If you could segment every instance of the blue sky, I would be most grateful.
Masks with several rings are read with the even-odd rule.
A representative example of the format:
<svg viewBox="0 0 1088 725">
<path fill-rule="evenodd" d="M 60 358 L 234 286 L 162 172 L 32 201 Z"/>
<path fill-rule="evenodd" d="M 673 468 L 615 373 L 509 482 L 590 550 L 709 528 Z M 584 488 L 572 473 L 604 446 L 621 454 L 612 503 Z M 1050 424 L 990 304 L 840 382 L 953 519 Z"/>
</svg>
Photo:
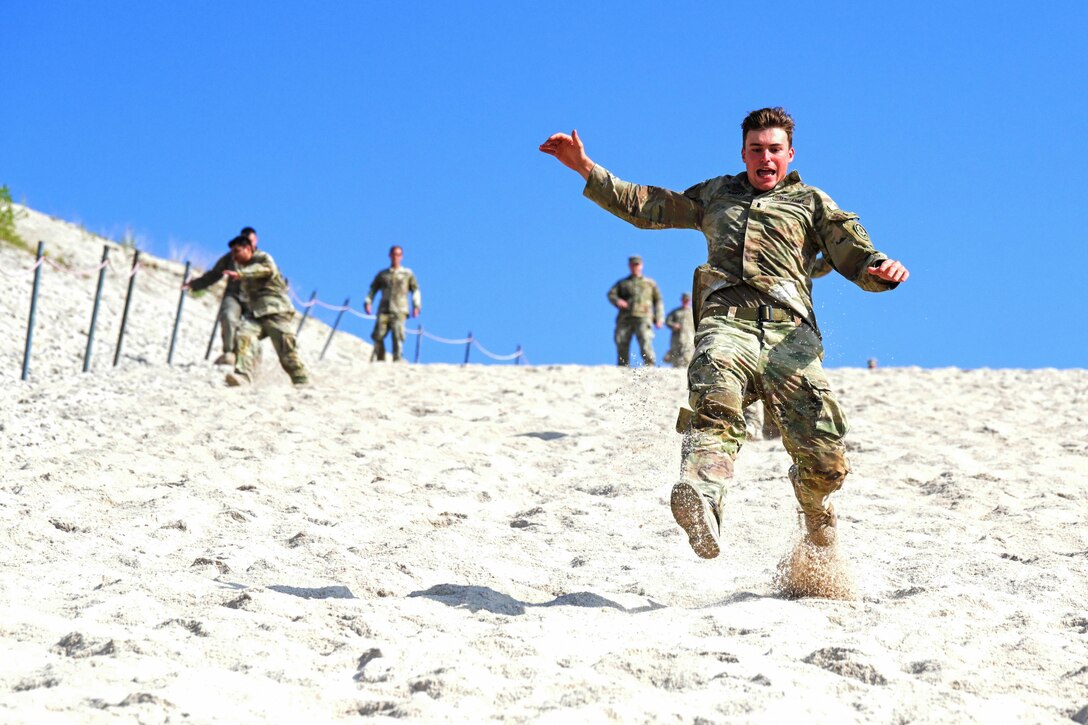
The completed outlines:
<svg viewBox="0 0 1088 725">
<path fill-rule="evenodd" d="M 775 5 L 718 2 L 543 4 L 532 3 L 120 2 L 7 3 L 3 16 L 0 178 L 18 201 L 116 238 L 130 229 L 150 252 L 213 260 L 243 225 L 252 225 L 300 295 L 359 307 L 391 244 L 401 243 L 423 289 L 425 329 L 446 338 L 473 334 L 493 352 L 508 353 L 521 343 L 532 363 L 613 363 L 612 320 L 605 293 L 626 271 L 626 256 L 639 252 L 672 308 L 707 251 L 698 231 L 637 231 L 581 197 L 582 179 L 535 149 L 551 132 L 578 127 L 591 157 L 624 179 L 681 189 L 709 177 L 741 171 L 739 122 L 749 110 L 784 105 L 796 118 L 794 170 L 860 216 L 878 248 L 909 266 L 911 279 L 891 294 L 866 294 L 840 278 L 818 280 L 814 294 L 829 366 L 860 366 L 873 356 L 883 365 L 938 367 L 1086 367 L 1084 193 L 1078 178 L 1088 144 L 1086 4 L 1077 2 Z M 424 361 L 460 362 L 464 349 L 426 343 Z M 348 316 L 345 329 L 366 338 L 370 323 Z M 656 341 L 659 357 L 668 346 L 663 330 Z"/>
</svg>

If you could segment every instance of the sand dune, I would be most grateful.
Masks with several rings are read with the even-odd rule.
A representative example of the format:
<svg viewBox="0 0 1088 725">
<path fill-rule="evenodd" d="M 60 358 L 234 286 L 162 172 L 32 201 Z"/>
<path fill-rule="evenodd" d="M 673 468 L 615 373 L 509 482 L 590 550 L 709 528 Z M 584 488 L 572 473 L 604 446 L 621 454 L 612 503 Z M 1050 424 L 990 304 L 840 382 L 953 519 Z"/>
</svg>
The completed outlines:
<svg viewBox="0 0 1088 725">
<path fill-rule="evenodd" d="M 112 278 L 92 374 L 79 373 L 95 278 L 50 268 L 43 289 L 31 381 L 18 381 L 30 279 L 6 277 L 2 292 L 0 510 L 5 540 L 0 550 L 0 720 L 7 722 L 178 722 L 331 721 L 369 715 L 424 721 L 603 722 L 1088 722 L 1088 370 L 839 369 L 829 374 L 851 419 L 851 476 L 838 498 L 842 559 L 857 595 L 851 600 L 785 597 L 775 583 L 777 564 L 794 549 L 799 527 L 780 443 L 752 441 L 739 456 L 720 559 L 698 560 L 671 519 L 666 499 L 680 460 L 673 416 L 684 397 L 684 374 L 671 370 L 625 371 L 608 367 L 370 366 L 365 343 L 339 337 L 324 362 L 315 361 L 328 328 L 314 323 L 301 343 L 317 383 L 296 391 L 266 353 L 264 373 L 252 390 L 222 388 L 222 372 L 202 361 L 217 296 L 189 301 L 175 366 L 164 365 L 181 266 L 157 260 L 139 278 L 140 304 L 120 366 L 110 365 L 126 279 Z M 74 267 L 98 264 L 102 241 L 28 210 L 24 237 L 43 236 Z M 30 255 L 0 244 L 0 270 L 13 274 L 30 266 Z"/>
</svg>

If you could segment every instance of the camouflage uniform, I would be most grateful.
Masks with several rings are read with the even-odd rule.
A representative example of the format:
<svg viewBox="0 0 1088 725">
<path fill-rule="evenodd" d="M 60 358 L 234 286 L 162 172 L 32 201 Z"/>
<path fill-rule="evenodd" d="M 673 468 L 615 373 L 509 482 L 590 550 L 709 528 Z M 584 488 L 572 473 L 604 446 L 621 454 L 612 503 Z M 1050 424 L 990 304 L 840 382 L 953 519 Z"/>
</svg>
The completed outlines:
<svg viewBox="0 0 1088 725">
<path fill-rule="evenodd" d="M 762 400 L 756 400 L 744 409 L 744 415 L 748 440 L 769 440 L 781 438 L 781 434 L 771 417 L 765 415 Z M 815 279 L 828 275 L 832 270 L 831 264 L 821 255 L 815 261 L 810 271 L 810 278 Z"/>
<path fill-rule="evenodd" d="M 669 363 L 674 367 L 687 367 L 693 355 L 695 330 L 691 307 L 682 306 L 671 311 L 665 319 L 665 323 L 671 331 L 670 349 L 664 357 L 664 361 Z"/>
<path fill-rule="evenodd" d="M 761 398 L 783 434 L 783 443 L 796 465 L 794 493 L 806 517 L 833 517 L 826 499 L 840 487 L 849 470 L 843 441 L 848 425 L 822 371 L 822 344 L 812 307 L 810 270 L 821 252 L 831 267 L 866 291 L 882 291 L 896 287 L 866 271 L 887 258 L 875 250 L 855 214 L 842 210 L 821 190 L 805 185 L 795 171 L 790 173 L 773 189 L 764 193 L 751 186 L 746 174 L 713 178 L 680 192 L 622 181 L 597 164 L 589 175 L 584 194 L 608 211 L 638 227 L 649 229 L 682 228 L 702 230 L 708 243 L 708 262 L 696 268 L 692 290 L 696 321 L 695 356 L 689 367 L 689 410 L 683 410 L 677 428 L 685 433 L 680 480 L 703 495 L 701 506 L 711 505 L 718 516 L 735 458 L 745 439 L 744 407 Z M 695 550 L 706 558 L 717 554 L 716 540 L 712 552 Z"/>
<path fill-rule="evenodd" d="M 815 279 L 820 278 L 829 274 L 832 270 L 832 266 L 825 256 L 821 256 L 816 259 L 810 271 L 810 278 Z"/>
<path fill-rule="evenodd" d="M 633 274 L 615 283 L 608 293 L 608 299 L 613 305 L 618 307 L 618 300 L 625 300 L 628 304 L 626 309 L 620 308 L 616 320 L 614 338 L 617 349 L 617 365 L 628 367 L 632 335 L 637 339 L 644 364 L 648 366 L 655 366 L 656 359 L 652 343 L 654 338 L 653 325 L 661 323 L 664 316 L 664 306 L 657 283 L 647 277 L 637 277 Z"/>
<path fill-rule="evenodd" d="M 239 275 L 241 298 L 246 311 L 237 333 L 235 373 L 248 381 L 252 380 L 259 354 L 260 340 L 267 336 L 271 339 L 282 367 L 296 385 L 310 382 L 308 373 L 298 354 L 296 337 L 291 321 L 296 313 L 287 295 L 287 286 L 271 256 L 262 251 L 254 250 L 252 259 L 246 264 L 232 263 Z"/>
<path fill-rule="evenodd" d="M 219 312 L 219 319 L 223 353 L 233 353 L 235 349 L 236 336 L 242 317 L 245 312 L 241 297 L 241 287 L 240 280 L 228 279 L 226 285 Z M 222 277 L 225 270 L 233 269 L 233 261 L 229 253 L 220 258 L 211 269 L 204 274 L 190 281 L 190 289 L 195 292 L 205 289 L 213 285 Z"/>
<path fill-rule="evenodd" d="M 411 307 L 421 308 L 421 295 L 417 281 L 411 270 L 403 266 L 398 268 L 391 267 L 378 273 L 371 284 L 365 301 L 365 305 L 370 305 L 376 293 L 381 292 L 381 301 L 376 314 L 376 321 L 372 334 L 375 360 L 385 360 L 384 338 L 391 331 L 393 361 L 401 360 L 405 332 L 404 323 L 409 313 L 408 298 L 411 294 Z"/>
</svg>

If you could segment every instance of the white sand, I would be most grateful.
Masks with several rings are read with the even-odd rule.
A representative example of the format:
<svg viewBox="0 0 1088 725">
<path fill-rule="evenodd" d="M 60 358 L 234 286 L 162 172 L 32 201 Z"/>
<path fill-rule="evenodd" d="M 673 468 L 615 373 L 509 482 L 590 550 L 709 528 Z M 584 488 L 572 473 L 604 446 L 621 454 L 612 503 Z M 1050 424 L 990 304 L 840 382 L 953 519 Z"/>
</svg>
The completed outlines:
<svg viewBox="0 0 1088 725">
<path fill-rule="evenodd" d="M 220 371 L 202 361 L 218 293 L 188 301 L 174 367 L 165 364 L 181 266 L 161 261 L 141 275 L 121 365 L 111 366 L 129 258 L 118 254 L 100 324 L 92 374 L 80 373 L 96 277 L 46 269 L 30 381 L 19 382 L 31 277 L 2 278 L 0 510 L 5 538 L 0 553 L 0 722 L 322 722 L 375 714 L 422 721 L 660 722 L 1086 722 L 1088 716 L 1088 370 L 830 370 L 831 380 L 851 418 L 850 454 L 854 470 L 837 500 L 842 555 L 859 595 L 855 601 L 783 598 L 774 587 L 775 566 L 793 548 L 798 526 L 780 443 L 752 442 L 740 454 L 720 559 L 699 561 L 671 519 L 666 499 L 678 467 L 679 441 L 672 428 L 685 377 L 675 370 L 368 365 L 366 344 L 338 335 L 325 362 L 315 362 L 329 328 L 309 321 L 301 346 L 318 382 L 311 389 L 292 389 L 269 348 L 255 389 L 225 389 Z M 39 235 L 76 267 L 97 264 L 102 241 L 29 211 L 19 227 L 31 240 Z M 0 271 L 11 274 L 30 267 L 31 256 L 0 244 Z"/>
</svg>

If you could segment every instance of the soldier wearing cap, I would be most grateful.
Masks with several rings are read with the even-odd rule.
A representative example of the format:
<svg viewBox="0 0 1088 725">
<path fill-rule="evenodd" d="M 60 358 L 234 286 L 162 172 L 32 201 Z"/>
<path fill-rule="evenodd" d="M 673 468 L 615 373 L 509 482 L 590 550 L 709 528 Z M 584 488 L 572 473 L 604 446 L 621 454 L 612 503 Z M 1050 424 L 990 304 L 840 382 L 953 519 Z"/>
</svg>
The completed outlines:
<svg viewBox="0 0 1088 725">
<path fill-rule="evenodd" d="M 235 344 L 238 329 L 245 311 L 241 296 L 240 281 L 228 278 L 219 310 L 218 321 L 220 325 L 222 352 L 213 363 L 217 365 L 235 365 Z M 226 270 L 232 268 L 231 254 L 227 253 L 220 258 L 210 270 L 184 284 L 184 288 L 196 292 L 210 287 L 223 277 Z M 240 235 L 249 238 L 255 249 L 258 243 L 257 232 L 251 227 L 247 226 L 241 230 Z"/>
<path fill-rule="evenodd" d="M 583 194 L 608 211 L 638 227 L 649 229 L 681 228 L 702 230 L 708 245 L 708 261 L 695 270 L 692 293 L 696 325 L 695 354 L 688 371 L 690 410 L 683 410 L 676 428 L 684 434 L 680 479 L 671 492 L 671 511 L 698 557 L 712 558 L 720 554 L 720 533 L 726 489 L 733 475 L 733 462 L 745 440 L 744 407 L 760 397 L 782 432 L 783 443 L 794 462 L 788 474 L 802 513 L 808 542 L 818 547 L 830 546 L 836 539 L 836 517 L 828 497 L 841 487 L 849 469 L 845 453 L 846 420 L 822 369 L 822 345 L 812 305 L 810 269 L 821 252 L 832 268 L 868 292 L 890 291 L 908 278 L 907 268 L 876 250 L 855 214 L 840 209 L 824 191 L 804 184 L 798 174 L 787 170 L 796 153 L 792 144 L 793 120 L 782 108 L 766 108 L 751 112 L 741 124 L 743 173 L 709 179 L 681 192 L 622 181 L 589 158 L 577 133 L 553 135 L 539 147 L 587 180 Z"/>
<path fill-rule="evenodd" d="M 408 316 L 410 303 L 412 317 L 418 317 L 421 310 L 421 295 L 418 283 L 413 273 L 409 268 L 402 266 L 403 248 L 395 244 L 389 251 L 391 266 L 379 272 L 371 283 L 364 305 L 367 314 L 371 314 L 372 304 L 375 295 L 380 291 L 381 297 L 372 334 L 373 348 L 373 358 L 379 361 L 385 360 L 385 349 L 384 338 L 391 333 L 392 337 L 392 357 L 394 362 L 402 360 L 402 353 L 405 336 L 404 322 Z"/>
<path fill-rule="evenodd" d="M 653 327 L 661 328 L 664 315 L 664 308 L 659 288 L 654 280 L 643 276 L 643 261 L 640 255 L 632 255 L 628 260 L 630 275 L 616 282 L 608 292 L 608 299 L 618 310 L 615 326 L 614 339 L 617 349 L 617 365 L 628 366 L 632 336 L 637 338 L 644 365 L 655 366 L 656 358 L 652 343 L 654 336 Z"/>
<path fill-rule="evenodd" d="M 681 306 L 669 312 L 665 319 L 665 324 L 671 331 L 670 348 L 664 357 L 664 361 L 669 363 L 674 367 L 687 367 L 694 352 L 694 338 L 695 330 L 691 307 L 691 295 L 684 291 L 681 296 Z"/>
<path fill-rule="evenodd" d="M 255 249 L 253 242 L 249 237 L 240 235 L 230 241 L 232 268 L 224 271 L 224 276 L 239 282 L 242 303 L 246 311 L 239 326 L 235 346 L 236 359 L 234 371 L 225 377 L 229 386 L 243 386 L 252 383 L 259 354 L 260 339 L 270 337 L 282 367 L 295 385 L 307 385 L 310 381 L 308 373 L 298 354 L 296 336 L 291 322 L 295 312 L 287 294 L 287 285 L 271 256 Z"/>
</svg>

